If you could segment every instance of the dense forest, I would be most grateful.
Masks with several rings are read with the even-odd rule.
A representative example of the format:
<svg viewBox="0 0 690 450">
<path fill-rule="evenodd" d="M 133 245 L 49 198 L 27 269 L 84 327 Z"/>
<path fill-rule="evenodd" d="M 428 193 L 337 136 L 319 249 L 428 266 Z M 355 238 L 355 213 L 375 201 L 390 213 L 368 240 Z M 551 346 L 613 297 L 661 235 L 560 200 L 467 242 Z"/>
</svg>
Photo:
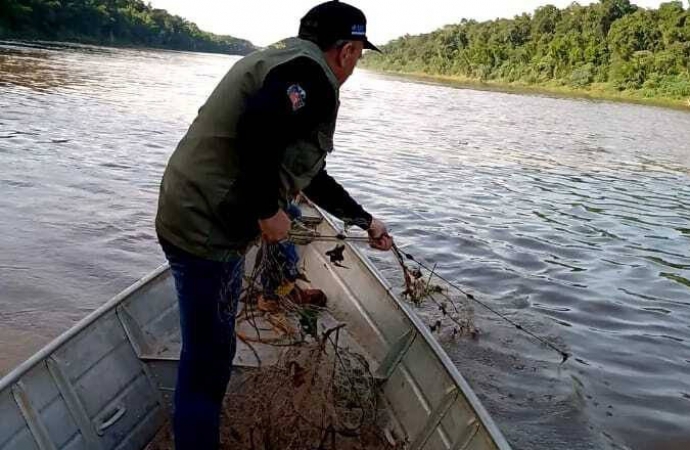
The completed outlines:
<svg viewBox="0 0 690 450">
<path fill-rule="evenodd" d="M 523 14 L 512 19 L 500 19 L 484 22 L 466 20 L 425 35 L 402 37 L 383 46 L 383 54 L 368 53 L 364 64 L 375 69 L 456 78 L 460 80 L 504 84 L 551 87 L 566 90 L 583 90 L 642 98 L 655 98 L 687 101 L 690 96 L 690 10 L 686 10 L 680 1 L 665 2 L 657 9 L 640 8 L 626 0 L 602 0 L 586 7 L 574 2 L 564 10 L 550 5 L 538 8 L 533 14 Z"/>
<path fill-rule="evenodd" d="M 229 36 L 221 36 L 202 31 L 196 25 L 180 17 L 168 14 L 165 10 L 154 8 L 140 0 L 0 0 L 0 38 L 32 38 L 52 40 L 62 40 L 104 44 L 145 46 L 182 50 L 236 54 L 247 54 L 255 49 L 250 42 Z"/>
</svg>

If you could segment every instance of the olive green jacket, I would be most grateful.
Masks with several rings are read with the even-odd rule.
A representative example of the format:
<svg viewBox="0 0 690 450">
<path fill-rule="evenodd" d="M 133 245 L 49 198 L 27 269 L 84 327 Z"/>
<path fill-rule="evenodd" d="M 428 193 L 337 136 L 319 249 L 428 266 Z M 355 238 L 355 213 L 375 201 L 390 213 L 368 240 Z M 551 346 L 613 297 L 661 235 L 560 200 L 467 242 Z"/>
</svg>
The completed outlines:
<svg viewBox="0 0 690 450">
<path fill-rule="evenodd" d="M 242 170 L 237 145 L 237 124 L 243 113 L 247 100 L 261 88 L 266 77 L 273 68 L 300 57 L 307 57 L 315 61 L 322 67 L 338 98 L 339 84 L 318 46 L 306 40 L 291 38 L 263 51 L 256 52 L 238 61 L 225 76 L 211 95 L 170 158 L 161 183 L 156 224 L 156 230 L 160 238 L 190 253 L 203 258 L 222 261 L 240 255 L 259 234 L 257 219 L 249 214 L 246 206 L 252 199 L 238 188 L 238 178 Z M 286 147 L 280 170 L 281 201 L 285 202 L 307 186 L 315 175 L 324 167 L 326 154 L 332 151 L 335 117 L 322 125 L 307 139 L 298 141 Z"/>
</svg>

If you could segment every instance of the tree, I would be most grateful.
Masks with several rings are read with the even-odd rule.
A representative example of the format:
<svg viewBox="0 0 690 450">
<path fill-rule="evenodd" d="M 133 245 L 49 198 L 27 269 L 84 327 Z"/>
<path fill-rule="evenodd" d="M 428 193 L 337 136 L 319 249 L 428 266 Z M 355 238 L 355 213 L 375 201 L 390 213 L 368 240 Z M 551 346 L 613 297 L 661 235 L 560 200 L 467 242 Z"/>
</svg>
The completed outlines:
<svg viewBox="0 0 690 450">
<path fill-rule="evenodd" d="M 645 90 L 645 95 L 662 95 L 680 98 L 690 87 L 690 12 L 678 1 L 665 2 L 657 9 L 641 9 L 626 0 L 602 0 L 597 3 L 585 6 L 575 3 L 562 10 L 550 5 L 539 8 L 532 15 L 524 14 L 512 18 L 483 22 L 466 20 L 425 35 L 402 37 L 384 46 L 384 54 L 368 54 L 364 62 L 371 67 L 400 71 L 461 76 L 465 78 L 509 82 L 565 84 L 584 89 L 595 83 L 604 83 L 615 89 Z"/>
<path fill-rule="evenodd" d="M 250 42 L 229 36 L 219 36 L 201 31 L 197 26 L 180 17 L 171 15 L 164 10 L 154 8 L 140 0 L 0 0 L 0 36 L 54 39 L 131 44 L 187 50 L 245 54 L 255 50 Z"/>
</svg>

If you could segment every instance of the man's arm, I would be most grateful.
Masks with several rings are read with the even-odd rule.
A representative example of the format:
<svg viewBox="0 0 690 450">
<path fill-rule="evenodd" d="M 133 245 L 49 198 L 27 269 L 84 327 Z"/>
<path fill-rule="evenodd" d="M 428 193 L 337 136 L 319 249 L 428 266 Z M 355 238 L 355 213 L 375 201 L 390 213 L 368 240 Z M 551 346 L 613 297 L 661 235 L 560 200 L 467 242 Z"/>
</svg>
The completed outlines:
<svg viewBox="0 0 690 450">
<path fill-rule="evenodd" d="M 307 58 L 297 58 L 274 69 L 268 74 L 261 89 L 247 100 L 246 107 L 238 124 L 238 146 L 240 153 L 242 172 L 240 182 L 241 187 L 252 199 L 252 212 L 258 221 L 274 217 L 279 211 L 279 171 L 285 149 L 289 144 L 298 140 L 308 138 L 313 129 L 328 116 L 334 113 L 336 106 L 333 90 L 322 68 L 315 62 Z M 298 88 L 304 93 L 304 101 L 300 104 L 294 102 L 294 92 Z"/>
<path fill-rule="evenodd" d="M 367 231 L 370 237 L 370 245 L 374 248 L 387 251 L 392 247 L 393 242 L 384 223 L 375 218 L 353 199 L 343 187 L 328 174 L 323 168 L 304 191 L 309 198 L 325 210 L 339 218 L 347 224 L 355 225 Z"/>
<path fill-rule="evenodd" d="M 317 175 L 306 189 L 304 189 L 304 193 L 315 203 L 330 213 L 342 220 L 349 225 L 355 225 L 365 230 L 369 229 L 373 217 L 360 206 L 339 183 L 328 174 L 324 167 Z"/>
</svg>

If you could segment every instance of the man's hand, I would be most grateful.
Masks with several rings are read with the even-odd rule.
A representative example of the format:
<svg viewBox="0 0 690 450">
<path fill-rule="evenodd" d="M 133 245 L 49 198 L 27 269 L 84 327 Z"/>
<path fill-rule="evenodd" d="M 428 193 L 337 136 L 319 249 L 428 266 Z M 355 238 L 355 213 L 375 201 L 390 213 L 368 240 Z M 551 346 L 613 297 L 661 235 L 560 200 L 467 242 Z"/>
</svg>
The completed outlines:
<svg viewBox="0 0 690 450">
<path fill-rule="evenodd" d="M 390 250 L 393 245 L 393 239 L 388 233 L 387 229 L 384 223 L 378 219 L 373 218 L 369 228 L 367 231 L 369 236 L 369 243 L 371 247 L 379 250 L 386 251 Z"/>
<path fill-rule="evenodd" d="M 263 219 L 258 221 L 262 233 L 262 237 L 266 242 L 273 243 L 287 239 L 291 226 L 291 221 L 285 212 L 281 209 L 274 215 L 267 219 Z"/>
</svg>

